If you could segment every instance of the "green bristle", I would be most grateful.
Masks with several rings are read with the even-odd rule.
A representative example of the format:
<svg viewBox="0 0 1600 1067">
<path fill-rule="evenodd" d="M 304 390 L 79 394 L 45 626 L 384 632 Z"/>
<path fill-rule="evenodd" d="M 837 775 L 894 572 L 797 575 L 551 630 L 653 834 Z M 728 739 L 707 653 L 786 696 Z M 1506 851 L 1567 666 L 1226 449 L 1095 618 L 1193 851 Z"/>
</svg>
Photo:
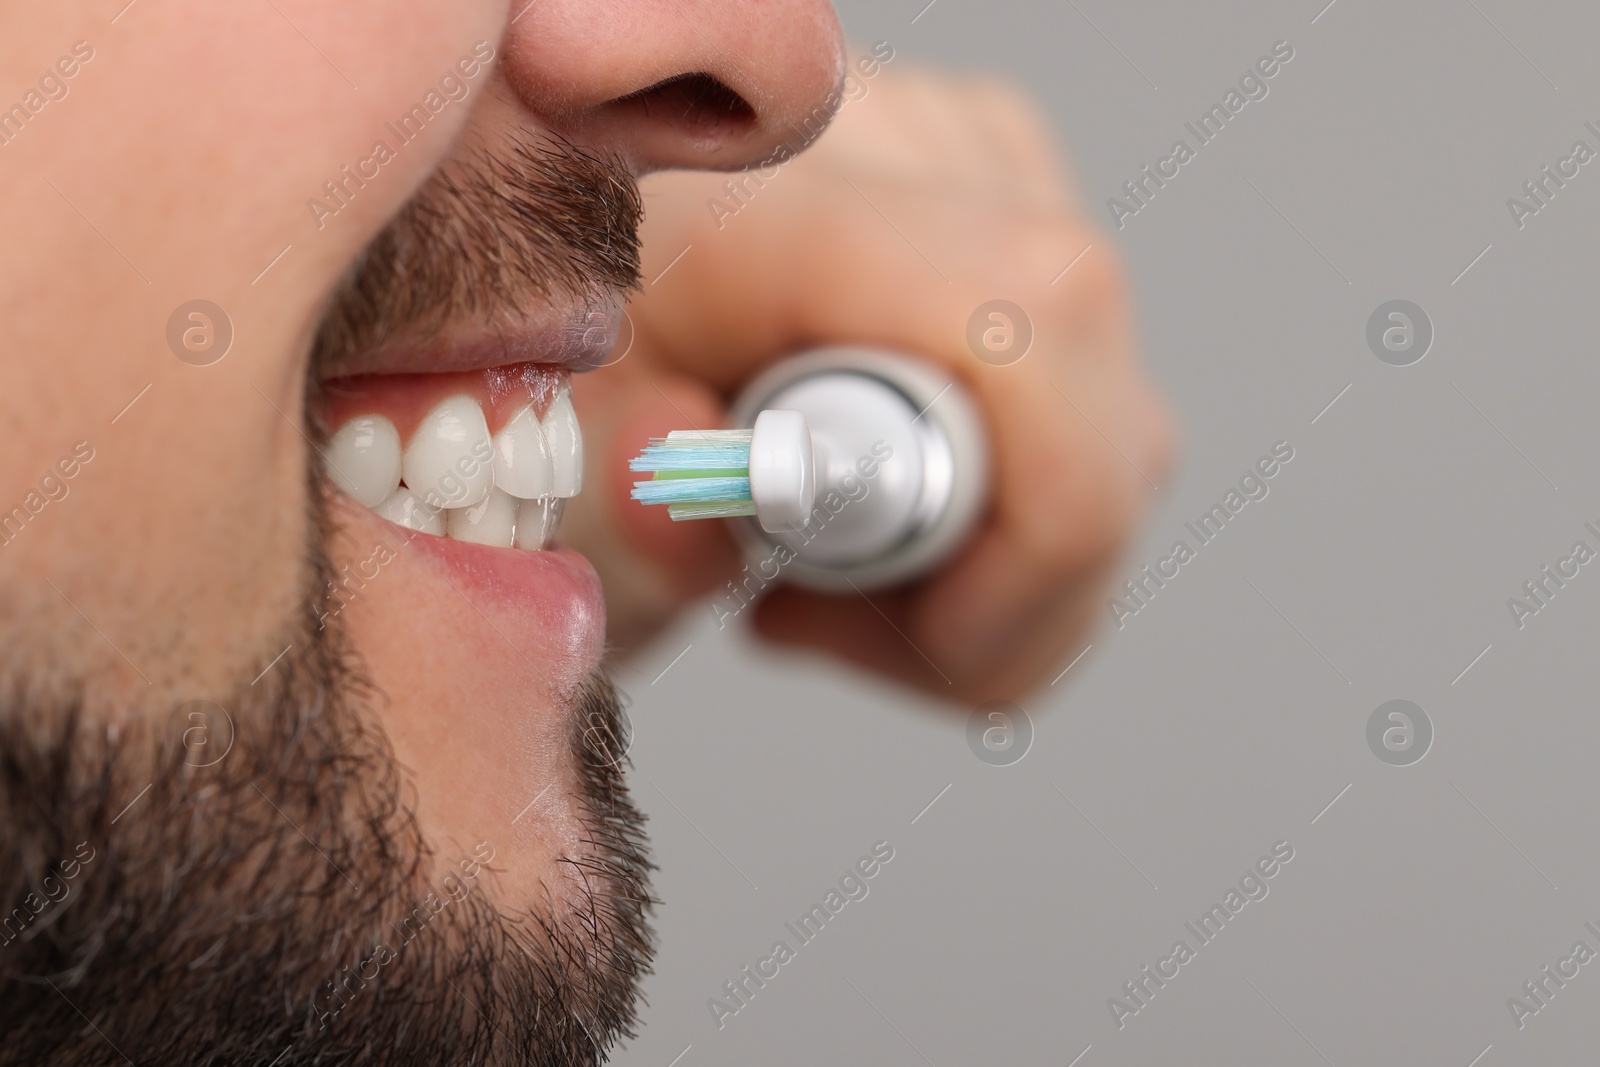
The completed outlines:
<svg viewBox="0 0 1600 1067">
<path fill-rule="evenodd" d="M 675 521 L 714 518 L 727 518 L 755 515 L 756 511 L 753 501 L 738 501 L 686 503 L 676 503 L 669 505 L 668 512 L 671 519 Z"/>
<path fill-rule="evenodd" d="M 748 478 L 748 467 L 730 467 L 699 470 L 657 470 L 652 477 L 656 480 L 707 478 Z"/>
</svg>

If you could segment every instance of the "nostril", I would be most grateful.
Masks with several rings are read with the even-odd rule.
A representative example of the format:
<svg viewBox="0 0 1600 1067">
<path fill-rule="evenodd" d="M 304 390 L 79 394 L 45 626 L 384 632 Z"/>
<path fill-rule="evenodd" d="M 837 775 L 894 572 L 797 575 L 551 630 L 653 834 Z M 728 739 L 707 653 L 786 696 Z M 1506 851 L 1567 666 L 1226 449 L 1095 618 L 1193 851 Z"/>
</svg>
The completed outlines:
<svg viewBox="0 0 1600 1067">
<path fill-rule="evenodd" d="M 671 77 L 613 101 L 609 107 L 635 111 L 650 119 L 699 128 L 738 128 L 753 125 L 757 118 L 755 110 L 740 94 L 715 77 L 704 73 L 688 73 Z"/>
</svg>

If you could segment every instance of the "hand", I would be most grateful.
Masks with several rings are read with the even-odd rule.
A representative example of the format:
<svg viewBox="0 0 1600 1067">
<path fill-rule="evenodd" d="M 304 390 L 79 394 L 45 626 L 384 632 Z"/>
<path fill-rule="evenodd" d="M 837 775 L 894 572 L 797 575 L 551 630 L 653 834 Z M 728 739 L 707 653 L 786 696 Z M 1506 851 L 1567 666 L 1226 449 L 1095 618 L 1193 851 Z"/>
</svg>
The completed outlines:
<svg viewBox="0 0 1600 1067">
<path fill-rule="evenodd" d="M 664 510 L 631 503 L 626 462 L 648 439 L 674 429 L 721 427 L 728 398 L 770 362 L 822 343 L 871 343 L 921 356 L 948 369 L 968 386 L 986 415 L 994 452 L 990 513 L 968 545 L 938 572 L 908 587 L 840 597 L 776 587 L 750 612 L 760 635 L 785 644 L 815 648 L 953 700 L 970 702 L 1019 696 L 1052 677 L 1103 613 L 1108 573 L 1172 454 L 1170 419 L 1135 358 L 1127 290 L 1109 243 L 1076 210 L 1047 126 L 1017 93 L 992 82 L 884 68 L 862 85 L 815 147 L 765 174 L 667 174 L 645 180 L 645 289 L 629 308 L 636 335 L 625 359 L 579 380 L 575 393 L 590 448 L 590 488 L 568 520 L 568 537 L 593 558 L 605 582 L 614 640 L 625 649 L 651 634 L 687 603 L 724 588 L 741 564 L 721 522 L 670 522 Z M 1032 347 L 1019 362 L 998 367 L 977 359 L 967 343 L 967 320 L 979 305 L 998 297 L 1023 307 L 1034 328 Z"/>
</svg>

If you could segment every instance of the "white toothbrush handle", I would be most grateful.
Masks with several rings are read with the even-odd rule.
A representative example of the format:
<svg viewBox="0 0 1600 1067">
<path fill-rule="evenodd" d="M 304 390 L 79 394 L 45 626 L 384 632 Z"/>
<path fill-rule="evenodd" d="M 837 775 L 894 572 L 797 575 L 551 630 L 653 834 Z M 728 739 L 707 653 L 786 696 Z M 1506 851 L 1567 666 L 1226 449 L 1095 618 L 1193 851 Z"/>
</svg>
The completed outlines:
<svg viewBox="0 0 1600 1067">
<path fill-rule="evenodd" d="M 980 516 L 988 494 L 988 441 L 975 405 L 959 382 L 924 362 L 895 353 L 859 347 L 838 347 L 815 351 L 780 362 L 750 384 L 733 406 L 735 425 L 755 427 L 762 442 L 780 442 L 770 455 L 752 444 L 751 489 L 757 520 L 735 521 L 734 529 L 753 559 L 771 559 L 779 545 L 788 550 L 781 567 L 787 581 L 823 590 L 880 587 L 910 580 L 942 564 L 967 539 Z M 799 489 L 799 474 L 792 461 L 799 425 L 809 429 L 814 491 L 808 505 Z M 777 459 L 781 447 L 790 450 L 790 459 Z"/>
<path fill-rule="evenodd" d="M 794 410 L 766 409 L 754 418 L 748 470 L 752 502 L 755 506 L 757 521 L 765 532 L 776 534 L 798 531 L 806 526 L 815 502 L 817 464 L 812 436 L 804 415 Z"/>
</svg>

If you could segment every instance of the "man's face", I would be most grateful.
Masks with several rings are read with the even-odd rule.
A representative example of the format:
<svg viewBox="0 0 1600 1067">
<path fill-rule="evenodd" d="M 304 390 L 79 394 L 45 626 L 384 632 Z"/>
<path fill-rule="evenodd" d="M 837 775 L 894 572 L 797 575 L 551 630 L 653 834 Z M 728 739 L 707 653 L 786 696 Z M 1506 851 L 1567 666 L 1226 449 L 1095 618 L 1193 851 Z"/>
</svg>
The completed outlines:
<svg viewBox="0 0 1600 1067">
<path fill-rule="evenodd" d="M 571 370 L 603 360 L 637 269 L 638 174 L 660 167 L 739 167 L 805 141 L 842 72 L 837 26 L 823 0 L 736 5 L 698 0 L 562 0 L 333 6 L 294 0 L 226 5 L 148 0 L 39 6 L 5 16 L 0 83 L 0 155 L 1 408 L 8 441 L 0 486 L 0 892 L 0 946 L 2 1062 L 146 1062 L 593 1062 L 632 1018 L 632 987 L 648 959 L 646 864 L 620 778 L 616 699 L 598 674 L 605 641 L 599 582 L 583 557 L 550 544 L 563 504 L 580 487 L 581 437 L 564 396 Z"/>
</svg>

